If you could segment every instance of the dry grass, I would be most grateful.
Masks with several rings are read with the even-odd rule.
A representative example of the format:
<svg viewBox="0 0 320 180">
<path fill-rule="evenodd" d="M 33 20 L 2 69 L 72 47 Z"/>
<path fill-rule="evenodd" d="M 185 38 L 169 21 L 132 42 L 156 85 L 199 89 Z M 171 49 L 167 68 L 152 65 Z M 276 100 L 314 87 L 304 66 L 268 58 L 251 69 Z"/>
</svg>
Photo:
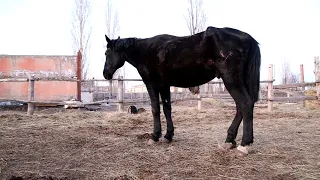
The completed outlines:
<svg viewBox="0 0 320 180">
<path fill-rule="evenodd" d="M 304 105 L 305 105 L 306 108 L 311 109 L 320 109 L 320 101 L 318 100 L 306 100 Z M 307 96 L 316 96 L 317 92 L 316 90 L 308 90 L 303 93 Z"/>
<path fill-rule="evenodd" d="M 8 179 L 13 176 L 20 177 L 24 179 L 160 179 L 320 179 L 320 126 L 319 122 L 320 112 L 315 110 L 302 109 L 302 105 L 276 105 L 274 113 L 267 113 L 265 108 L 255 108 L 254 127 L 255 141 L 250 150 L 250 155 L 242 158 L 236 157 L 230 152 L 222 152 L 218 150 L 218 144 L 224 141 L 227 129 L 234 115 L 234 107 L 226 106 L 221 103 L 211 102 L 203 103 L 206 107 L 200 113 L 196 109 L 196 101 L 192 107 L 183 107 L 173 104 L 173 118 L 176 129 L 174 140 L 171 144 L 165 144 L 147 145 L 148 133 L 152 132 L 152 116 L 149 109 L 146 113 L 135 115 L 128 115 L 124 113 L 89 112 L 74 110 L 47 114 L 43 111 L 37 113 L 33 116 L 28 116 L 24 113 L 8 111 L 0 113 L 0 179 Z M 237 142 L 240 142 L 242 135 L 242 126 L 240 126 Z M 162 126 L 164 131 L 166 127 L 162 112 Z"/>
</svg>

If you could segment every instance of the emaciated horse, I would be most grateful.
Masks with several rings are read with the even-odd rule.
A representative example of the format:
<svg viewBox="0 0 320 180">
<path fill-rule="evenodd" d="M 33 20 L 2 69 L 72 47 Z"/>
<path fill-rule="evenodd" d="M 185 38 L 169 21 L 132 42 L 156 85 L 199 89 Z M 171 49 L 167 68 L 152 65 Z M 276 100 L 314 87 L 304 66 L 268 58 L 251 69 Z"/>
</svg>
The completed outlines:
<svg viewBox="0 0 320 180">
<path fill-rule="evenodd" d="M 167 125 L 167 130 L 165 135 L 163 141 L 168 142 L 172 141 L 174 134 L 174 129 L 171 112 L 170 86 L 187 88 L 202 85 L 215 78 L 222 78 L 226 88 L 236 103 L 236 114 L 227 132 L 227 136 L 223 148 L 227 150 L 237 147 L 235 141 L 240 123 L 243 118 L 243 134 L 241 145 L 236 148 L 237 152 L 243 155 L 248 154 L 247 146 L 253 143 L 253 113 L 254 105 L 258 98 L 259 87 L 261 58 L 259 45 L 257 41 L 247 33 L 231 28 L 217 28 L 209 26 L 205 31 L 189 36 L 179 37 L 165 34 L 143 39 L 135 38 L 120 38 L 112 40 L 105 36 L 107 43 L 107 49 L 105 53 L 106 59 L 103 74 L 106 80 L 110 80 L 117 69 L 123 66 L 126 61 L 136 68 L 147 88 L 148 93 L 150 97 L 154 124 L 154 128 L 152 136 L 148 143 L 158 142 L 162 134 L 160 119 L 159 93 L 163 103 L 163 109 Z"/>
</svg>

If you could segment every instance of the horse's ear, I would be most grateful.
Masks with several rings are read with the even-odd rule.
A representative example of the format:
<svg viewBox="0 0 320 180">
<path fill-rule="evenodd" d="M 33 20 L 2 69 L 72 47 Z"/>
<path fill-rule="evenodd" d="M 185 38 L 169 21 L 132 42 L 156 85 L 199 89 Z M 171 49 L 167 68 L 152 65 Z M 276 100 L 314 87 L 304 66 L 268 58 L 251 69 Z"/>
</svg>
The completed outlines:
<svg viewBox="0 0 320 180">
<path fill-rule="evenodd" d="M 111 41 L 107 36 L 106 34 L 105 36 L 106 40 L 109 44 Z"/>
</svg>

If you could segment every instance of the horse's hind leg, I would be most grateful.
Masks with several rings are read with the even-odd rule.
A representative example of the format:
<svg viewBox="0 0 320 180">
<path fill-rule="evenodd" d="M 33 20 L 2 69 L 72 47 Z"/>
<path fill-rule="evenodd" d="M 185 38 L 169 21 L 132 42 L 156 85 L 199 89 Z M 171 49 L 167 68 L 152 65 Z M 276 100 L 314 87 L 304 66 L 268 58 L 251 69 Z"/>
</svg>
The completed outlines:
<svg viewBox="0 0 320 180">
<path fill-rule="evenodd" d="M 243 117 L 243 135 L 241 143 L 241 147 L 236 148 L 246 154 L 249 153 L 242 147 L 249 145 L 254 142 L 253 141 L 253 109 L 254 103 L 252 99 L 250 97 L 242 81 L 238 80 L 233 80 L 227 79 L 224 83 L 231 96 L 232 96 L 241 112 L 241 114 Z M 233 122 L 229 128 L 232 131 L 228 131 L 228 136 L 226 140 L 226 141 L 230 141 L 229 137 L 235 137 L 236 134 L 235 131 L 239 126 L 241 122 L 242 121 L 236 118 L 235 118 Z"/>
<path fill-rule="evenodd" d="M 171 111 L 172 110 L 171 105 L 170 88 L 170 86 L 166 86 L 166 87 L 161 88 L 160 93 L 163 105 L 163 109 L 165 116 L 167 124 L 167 131 L 165 137 L 164 135 L 165 141 L 171 142 L 174 135 L 174 128 L 172 120 Z"/>
<path fill-rule="evenodd" d="M 239 105 L 236 105 L 236 114 L 233 121 L 232 122 L 229 128 L 228 127 L 228 132 L 227 137 L 225 143 L 222 147 L 227 150 L 230 149 L 234 148 L 236 147 L 236 143 L 235 140 L 238 133 L 238 129 L 243 117 L 241 113 L 241 111 Z"/>
</svg>

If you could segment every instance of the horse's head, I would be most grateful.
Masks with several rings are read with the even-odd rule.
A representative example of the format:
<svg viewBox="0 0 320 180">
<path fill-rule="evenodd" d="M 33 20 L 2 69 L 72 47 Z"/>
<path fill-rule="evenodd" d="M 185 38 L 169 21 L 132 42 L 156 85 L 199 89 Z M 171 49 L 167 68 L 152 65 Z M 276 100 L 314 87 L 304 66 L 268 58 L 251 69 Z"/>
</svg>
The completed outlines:
<svg viewBox="0 0 320 180">
<path fill-rule="evenodd" d="M 120 39 L 120 38 L 111 40 L 105 35 L 106 40 L 108 44 L 107 45 L 107 49 L 105 53 L 106 59 L 103 72 L 104 77 L 108 80 L 112 79 L 113 75 L 116 71 L 117 70 L 123 66 L 125 62 L 127 57 L 126 56 L 124 53 L 125 53 L 129 43 L 127 41 L 129 40 L 125 39 Z"/>
</svg>

